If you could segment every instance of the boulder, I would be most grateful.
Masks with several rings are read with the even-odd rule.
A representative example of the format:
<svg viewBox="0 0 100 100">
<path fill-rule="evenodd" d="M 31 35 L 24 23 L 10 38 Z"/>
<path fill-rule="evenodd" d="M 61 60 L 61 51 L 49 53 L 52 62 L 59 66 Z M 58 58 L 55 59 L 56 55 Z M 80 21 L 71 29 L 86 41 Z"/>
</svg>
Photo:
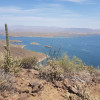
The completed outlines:
<svg viewBox="0 0 100 100">
<path fill-rule="evenodd" d="M 54 83 L 55 87 L 60 88 L 64 87 L 63 86 L 62 81 L 55 81 Z"/>
<path fill-rule="evenodd" d="M 71 82 L 67 77 L 65 80 L 64 78 L 63 84 L 64 82 L 64 86 L 68 88 L 70 85 L 71 87 Z"/>
<path fill-rule="evenodd" d="M 69 86 L 68 90 L 73 93 L 76 94 L 78 93 L 78 90 L 75 88 L 71 86 Z"/>
</svg>

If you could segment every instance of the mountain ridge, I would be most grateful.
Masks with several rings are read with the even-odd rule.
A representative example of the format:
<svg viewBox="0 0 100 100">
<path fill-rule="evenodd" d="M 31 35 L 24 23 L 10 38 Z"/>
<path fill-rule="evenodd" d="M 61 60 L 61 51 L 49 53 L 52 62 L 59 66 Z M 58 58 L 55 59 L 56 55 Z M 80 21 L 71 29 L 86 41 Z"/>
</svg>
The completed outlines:
<svg viewBox="0 0 100 100">
<path fill-rule="evenodd" d="M 20 25 L 18 26 L 9 26 L 9 31 L 10 35 L 21 36 L 29 36 L 27 35 L 31 36 L 35 36 L 33 35 L 38 36 L 42 36 L 42 35 L 46 36 L 47 35 L 51 37 L 50 35 L 52 35 L 52 37 L 57 36 L 62 36 L 77 35 L 83 35 L 96 34 L 100 34 L 100 29 L 96 29 L 86 28 L 66 28 L 56 27 L 52 27 L 38 26 L 26 26 Z M 0 34 L 3 34 L 3 36 L 5 32 L 4 28 L 0 27 Z"/>
</svg>

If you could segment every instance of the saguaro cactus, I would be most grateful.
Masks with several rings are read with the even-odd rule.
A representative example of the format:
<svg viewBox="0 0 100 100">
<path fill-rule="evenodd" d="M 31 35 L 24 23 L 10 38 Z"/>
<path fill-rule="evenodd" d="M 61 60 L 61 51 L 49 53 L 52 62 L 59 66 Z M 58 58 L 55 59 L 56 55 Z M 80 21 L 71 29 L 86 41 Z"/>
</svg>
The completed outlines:
<svg viewBox="0 0 100 100">
<path fill-rule="evenodd" d="M 8 72 L 11 65 L 11 61 L 10 48 L 9 37 L 7 24 L 5 24 L 5 28 L 6 36 L 6 47 L 5 48 L 7 52 L 5 59 L 5 71 Z"/>
<path fill-rule="evenodd" d="M 5 24 L 5 28 L 6 36 L 6 46 L 7 54 L 7 58 L 11 57 L 10 56 L 10 47 L 9 40 L 8 29 L 7 24 Z"/>
</svg>

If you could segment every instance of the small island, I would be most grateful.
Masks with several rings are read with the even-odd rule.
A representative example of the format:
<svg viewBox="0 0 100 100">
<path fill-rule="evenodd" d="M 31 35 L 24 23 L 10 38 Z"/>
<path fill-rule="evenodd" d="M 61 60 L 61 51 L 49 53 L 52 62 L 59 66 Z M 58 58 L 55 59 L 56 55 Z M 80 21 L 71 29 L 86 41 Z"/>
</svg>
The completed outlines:
<svg viewBox="0 0 100 100">
<path fill-rule="evenodd" d="M 45 47 L 50 48 L 52 48 L 52 46 L 45 45 Z"/>
<path fill-rule="evenodd" d="M 41 45 L 40 44 L 36 42 L 33 42 L 29 44 L 37 45 Z"/>
<path fill-rule="evenodd" d="M 23 41 L 17 40 L 10 40 L 10 42 L 17 43 L 21 43 Z"/>
</svg>

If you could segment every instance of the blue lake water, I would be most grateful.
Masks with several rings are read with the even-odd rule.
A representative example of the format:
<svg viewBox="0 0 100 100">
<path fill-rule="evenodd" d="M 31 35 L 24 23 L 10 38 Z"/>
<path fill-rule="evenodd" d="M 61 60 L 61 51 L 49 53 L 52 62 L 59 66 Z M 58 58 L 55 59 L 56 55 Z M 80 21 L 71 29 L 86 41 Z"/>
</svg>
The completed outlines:
<svg viewBox="0 0 100 100">
<path fill-rule="evenodd" d="M 52 56 L 51 52 L 56 52 L 56 54 L 57 56 L 57 52 L 59 54 L 67 53 L 70 57 L 76 56 L 82 60 L 83 60 L 83 62 L 89 65 L 92 65 L 96 67 L 100 65 L 100 35 L 91 35 L 87 36 L 83 36 L 77 37 L 65 38 L 61 37 L 51 38 L 33 37 L 10 37 L 11 40 L 21 40 L 22 42 L 23 43 L 19 43 L 17 44 L 26 45 L 25 48 L 26 49 L 38 52 L 47 53 L 45 54 L 50 54 Z M 35 45 L 29 44 L 32 42 L 36 42 L 40 44 L 41 45 Z M 52 46 L 52 48 L 46 48 L 45 45 Z M 0 39 L 5 39 L 5 37 L 4 36 L 0 36 Z"/>
</svg>

